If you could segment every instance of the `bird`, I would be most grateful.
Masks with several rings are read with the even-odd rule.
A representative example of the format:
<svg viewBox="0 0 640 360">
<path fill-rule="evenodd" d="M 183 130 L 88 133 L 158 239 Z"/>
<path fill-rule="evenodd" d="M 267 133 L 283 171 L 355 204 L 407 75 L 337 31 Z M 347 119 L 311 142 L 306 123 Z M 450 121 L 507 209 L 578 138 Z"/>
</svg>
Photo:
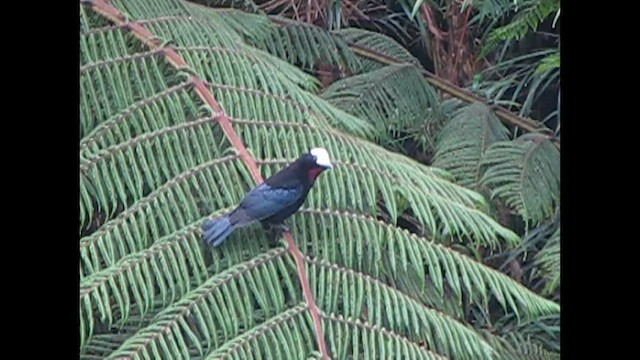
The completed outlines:
<svg viewBox="0 0 640 360">
<path fill-rule="evenodd" d="M 237 229 L 258 222 L 266 229 L 278 228 L 285 231 L 289 231 L 283 221 L 292 215 L 301 207 L 319 175 L 324 171 L 333 168 L 327 149 L 316 147 L 305 153 L 288 166 L 271 176 L 247 193 L 236 208 L 227 215 L 218 218 L 205 220 L 202 225 L 203 237 L 206 243 L 215 247 L 219 246 Z"/>
</svg>

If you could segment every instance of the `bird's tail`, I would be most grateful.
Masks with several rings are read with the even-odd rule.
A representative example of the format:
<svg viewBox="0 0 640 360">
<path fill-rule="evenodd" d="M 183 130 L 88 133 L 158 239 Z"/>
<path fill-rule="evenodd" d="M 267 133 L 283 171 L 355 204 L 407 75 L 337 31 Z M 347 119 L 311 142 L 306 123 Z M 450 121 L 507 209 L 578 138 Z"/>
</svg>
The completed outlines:
<svg viewBox="0 0 640 360">
<path fill-rule="evenodd" d="M 204 239 L 207 244 L 212 245 L 216 247 L 222 244 L 226 238 L 230 236 L 235 229 L 235 226 L 231 224 L 231 222 L 228 216 L 226 216 L 216 219 L 208 219 L 203 223 L 202 228 L 204 235 Z"/>
</svg>

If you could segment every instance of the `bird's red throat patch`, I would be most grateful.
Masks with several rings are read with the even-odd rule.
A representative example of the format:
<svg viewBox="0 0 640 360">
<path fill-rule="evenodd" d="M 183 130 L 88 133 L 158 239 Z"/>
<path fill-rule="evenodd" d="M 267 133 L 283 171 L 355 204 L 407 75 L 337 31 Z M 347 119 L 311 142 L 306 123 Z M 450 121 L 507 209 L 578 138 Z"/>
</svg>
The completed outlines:
<svg viewBox="0 0 640 360">
<path fill-rule="evenodd" d="M 313 181 L 317 180 L 316 179 L 325 169 L 321 167 L 314 167 L 310 169 L 309 168 L 308 177 L 309 175 L 309 180 Z"/>
</svg>

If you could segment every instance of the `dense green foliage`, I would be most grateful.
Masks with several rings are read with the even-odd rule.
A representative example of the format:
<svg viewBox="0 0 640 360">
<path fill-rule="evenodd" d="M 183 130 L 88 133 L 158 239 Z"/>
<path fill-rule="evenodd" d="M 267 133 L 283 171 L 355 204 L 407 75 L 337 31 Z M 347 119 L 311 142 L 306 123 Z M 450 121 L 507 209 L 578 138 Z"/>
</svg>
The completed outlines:
<svg viewBox="0 0 640 360">
<path fill-rule="evenodd" d="M 277 9 L 273 2 L 202 1 L 215 9 L 180 0 L 97 0 L 80 3 L 80 324 L 81 358 L 320 358 L 313 320 L 291 249 L 284 241 L 272 242 L 259 226 L 239 230 L 220 248 L 205 247 L 199 227 L 205 218 L 228 212 L 255 183 L 246 161 L 256 162 L 265 178 L 313 146 L 325 146 L 338 166 L 320 178 L 301 211 L 289 220 L 293 238 L 302 255 L 330 358 L 527 359 L 560 357 L 560 253 L 559 98 L 555 110 L 542 110 L 539 99 L 559 86 L 559 53 L 555 47 L 528 52 L 513 47 L 559 10 L 558 1 L 523 2 L 515 16 L 512 2 L 464 2 L 462 10 L 471 9 L 465 27 L 484 44 L 468 50 L 496 62 L 474 73 L 463 86 L 530 117 L 541 112 L 558 125 L 553 130 L 527 134 L 482 103 L 467 104 L 435 89 L 424 75 L 423 60 L 407 47 L 407 38 L 434 45 L 423 14 L 440 11 L 443 17 L 455 16 L 448 1 L 423 3 L 431 9 L 410 14 L 416 3 L 392 3 L 382 11 L 370 10 L 377 2 L 356 3 L 361 12 L 343 9 L 342 2 L 306 2 L 306 17 L 293 16 L 294 0 Z M 248 149 L 250 160 L 242 157 L 235 139 Z"/>
</svg>

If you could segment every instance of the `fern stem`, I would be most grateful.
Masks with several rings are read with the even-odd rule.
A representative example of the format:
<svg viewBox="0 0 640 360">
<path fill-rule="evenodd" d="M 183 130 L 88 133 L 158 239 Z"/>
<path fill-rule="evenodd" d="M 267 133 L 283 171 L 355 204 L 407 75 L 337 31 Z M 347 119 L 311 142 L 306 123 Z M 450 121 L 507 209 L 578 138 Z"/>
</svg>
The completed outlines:
<svg viewBox="0 0 640 360">
<path fill-rule="evenodd" d="M 82 2 L 90 5 L 93 10 L 109 19 L 119 26 L 125 26 L 137 38 L 152 50 L 162 49 L 164 55 L 171 65 L 178 69 L 189 68 L 183 57 L 176 52 L 174 48 L 165 47 L 162 41 L 156 37 L 138 21 L 130 22 L 119 10 L 103 0 L 83 0 Z M 233 128 L 231 121 L 213 96 L 206 84 L 200 77 L 193 73 L 191 80 L 199 97 L 216 112 L 215 119 L 221 126 L 226 136 L 230 141 L 249 170 L 253 179 L 258 183 L 264 181 L 255 161 L 248 152 L 242 141 Z M 313 319 L 316 335 L 316 339 L 323 359 L 330 359 L 327 349 L 318 308 L 313 297 L 306 274 L 304 257 L 297 247 L 290 233 L 285 231 L 284 236 L 289 245 L 288 247 L 295 259 L 298 271 L 298 275 L 302 286 L 304 295 Z"/>
</svg>

